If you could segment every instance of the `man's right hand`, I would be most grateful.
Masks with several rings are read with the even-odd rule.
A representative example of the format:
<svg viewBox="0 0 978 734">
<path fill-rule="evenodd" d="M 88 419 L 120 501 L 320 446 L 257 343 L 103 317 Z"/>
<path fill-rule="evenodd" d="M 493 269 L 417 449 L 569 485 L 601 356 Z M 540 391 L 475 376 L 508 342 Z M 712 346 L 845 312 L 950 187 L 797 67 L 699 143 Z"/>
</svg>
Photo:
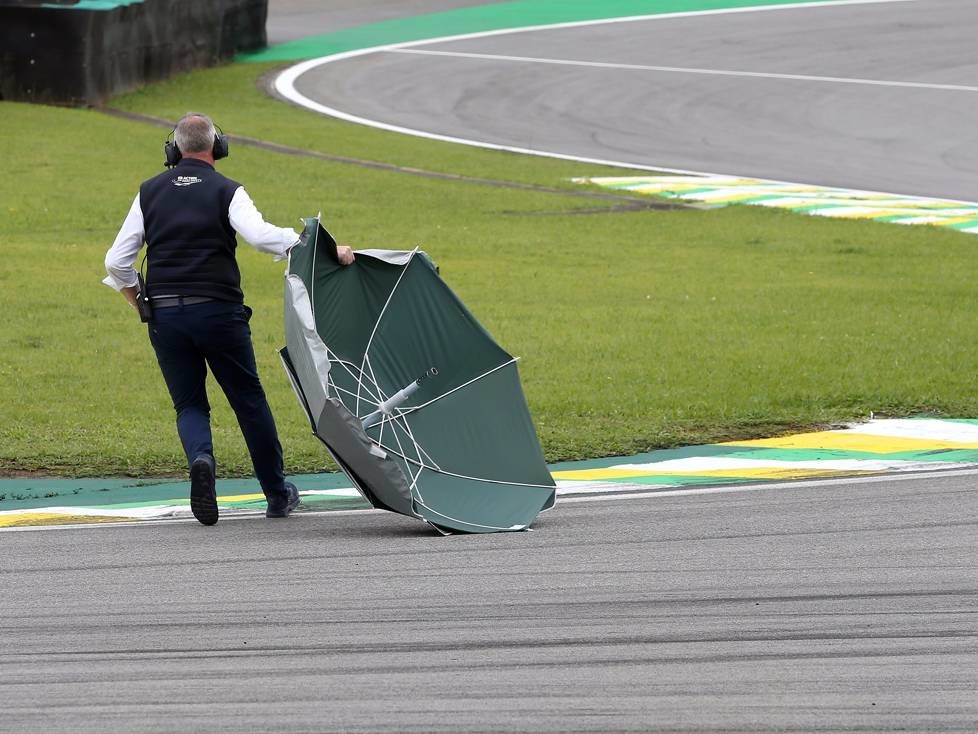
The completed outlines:
<svg viewBox="0 0 978 734">
<path fill-rule="evenodd" d="M 137 296 L 137 289 L 134 285 L 129 287 L 125 287 L 120 291 L 128 303 L 134 310 L 138 311 L 138 308 L 136 300 Z"/>
</svg>

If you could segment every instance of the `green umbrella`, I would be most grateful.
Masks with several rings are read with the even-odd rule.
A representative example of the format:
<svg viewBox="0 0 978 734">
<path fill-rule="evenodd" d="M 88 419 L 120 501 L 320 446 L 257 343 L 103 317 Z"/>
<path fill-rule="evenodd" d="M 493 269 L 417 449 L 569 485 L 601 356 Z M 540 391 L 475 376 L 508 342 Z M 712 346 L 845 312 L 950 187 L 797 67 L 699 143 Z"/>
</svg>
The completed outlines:
<svg viewBox="0 0 978 734">
<path fill-rule="evenodd" d="M 349 267 L 338 264 L 335 242 L 316 217 L 305 220 L 303 243 L 291 251 L 286 279 L 285 300 L 286 347 L 281 352 L 289 377 L 315 433 L 372 506 L 423 519 L 442 532 L 491 532 L 527 529 L 540 511 L 554 506 L 555 492 L 521 388 L 515 359 L 499 346 L 439 276 L 434 263 L 421 251 L 361 250 Z"/>
</svg>

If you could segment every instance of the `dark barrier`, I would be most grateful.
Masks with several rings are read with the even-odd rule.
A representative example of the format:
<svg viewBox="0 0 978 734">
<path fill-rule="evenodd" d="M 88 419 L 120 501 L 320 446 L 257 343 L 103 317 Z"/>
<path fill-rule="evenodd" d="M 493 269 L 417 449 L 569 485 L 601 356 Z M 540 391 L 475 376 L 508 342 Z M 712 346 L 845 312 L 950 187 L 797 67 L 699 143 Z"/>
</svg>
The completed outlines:
<svg viewBox="0 0 978 734">
<path fill-rule="evenodd" d="M 268 0 L 45 0 L 0 0 L 0 99 L 75 105 L 98 104 L 111 96 L 192 68 L 211 65 L 232 58 L 237 52 L 259 49 L 266 45 L 265 25 Z"/>
</svg>

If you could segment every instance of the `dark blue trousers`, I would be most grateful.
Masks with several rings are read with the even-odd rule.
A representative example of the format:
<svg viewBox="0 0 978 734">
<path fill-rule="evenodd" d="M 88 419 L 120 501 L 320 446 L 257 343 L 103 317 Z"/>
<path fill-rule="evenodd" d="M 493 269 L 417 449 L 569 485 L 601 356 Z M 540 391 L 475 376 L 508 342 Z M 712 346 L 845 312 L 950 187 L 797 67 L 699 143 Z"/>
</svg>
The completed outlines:
<svg viewBox="0 0 978 734">
<path fill-rule="evenodd" d="M 225 394 L 235 414 L 250 453 L 255 473 L 267 498 L 279 500 L 285 495 L 284 483 L 283 456 L 274 420 L 258 376 L 249 323 L 251 310 L 244 305 L 221 301 L 209 302 L 155 309 L 153 319 L 149 324 L 149 335 L 176 411 L 177 428 L 189 465 L 200 454 L 213 454 L 209 404 L 205 384 L 208 367 Z"/>
</svg>

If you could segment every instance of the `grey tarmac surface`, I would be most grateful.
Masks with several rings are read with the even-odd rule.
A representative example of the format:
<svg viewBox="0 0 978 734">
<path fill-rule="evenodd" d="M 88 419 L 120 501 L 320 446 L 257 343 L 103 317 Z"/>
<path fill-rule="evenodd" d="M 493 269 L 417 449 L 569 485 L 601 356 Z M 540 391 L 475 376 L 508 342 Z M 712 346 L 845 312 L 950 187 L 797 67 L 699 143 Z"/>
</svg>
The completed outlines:
<svg viewBox="0 0 978 734">
<path fill-rule="evenodd" d="M 491 143 L 643 165 L 974 201 L 978 199 L 978 60 L 973 48 L 978 34 L 978 5 L 971 0 L 916 0 L 912 2 L 808 8 L 628 22 L 505 35 L 416 46 L 414 50 L 721 71 L 970 86 L 968 91 L 642 69 L 602 68 L 384 51 L 329 64 L 301 75 L 296 86 L 302 94 L 343 112 L 393 125 Z"/>
<path fill-rule="evenodd" d="M 937 475 L 740 493 L 565 503 L 540 518 L 533 533 L 437 538 L 421 525 L 388 513 L 302 514 L 284 521 L 224 519 L 212 529 L 190 522 L 0 533 L 0 731 L 145 732 L 200 731 L 937 731 L 978 731 L 978 516 L 974 476 Z M 331 29 L 389 17 L 410 4 L 434 10 L 461 5 L 450 0 L 336 0 L 325 6 Z M 320 3 L 271 0 L 270 26 L 295 11 L 299 35 L 323 31 L 302 13 Z M 864 131 L 866 145 L 900 147 L 917 113 L 909 109 L 910 120 L 882 137 Z M 930 35 L 954 35 L 944 12 L 969 6 L 935 0 Z M 916 70 L 942 47 L 937 41 L 924 53 L 908 49 L 902 63 Z M 957 113 L 961 126 L 947 146 L 973 130 L 973 109 Z M 837 110 L 827 101 L 816 128 L 829 126 Z M 758 93 L 740 101 L 747 111 L 769 98 Z M 502 65 L 498 73 L 500 90 L 514 81 Z M 936 78 L 947 79 L 947 66 L 938 63 Z M 795 112 L 778 108 L 774 122 Z M 659 103 L 663 117 L 680 115 Z M 704 102 L 723 96 L 702 92 Z"/>
<path fill-rule="evenodd" d="M 389 513 L 304 514 L 283 521 L 226 519 L 209 529 L 192 522 L 3 533 L 0 578 L 0 731 L 726 731 L 978 731 L 978 516 L 973 473 L 830 483 L 722 494 L 566 503 L 541 517 L 532 533 L 438 538 L 422 525 Z"/>
</svg>

